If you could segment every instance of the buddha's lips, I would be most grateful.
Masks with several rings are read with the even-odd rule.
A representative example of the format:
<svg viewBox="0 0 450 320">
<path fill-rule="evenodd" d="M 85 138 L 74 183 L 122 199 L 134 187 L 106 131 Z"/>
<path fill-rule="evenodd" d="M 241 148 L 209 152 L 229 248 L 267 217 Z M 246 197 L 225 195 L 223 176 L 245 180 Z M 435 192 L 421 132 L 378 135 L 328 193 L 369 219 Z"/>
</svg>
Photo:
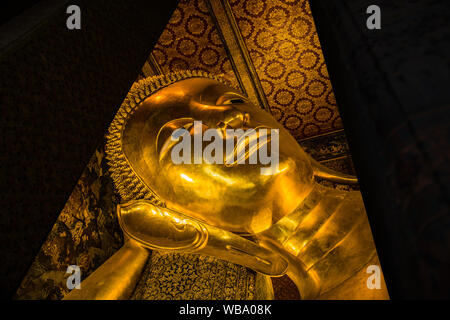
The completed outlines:
<svg viewBox="0 0 450 320">
<path fill-rule="evenodd" d="M 261 126 L 257 126 L 259 127 L 254 128 L 255 131 L 251 134 L 247 135 L 245 134 L 240 137 L 234 147 L 233 152 L 225 156 L 225 166 L 232 167 L 242 163 L 246 163 L 253 154 L 257 153 L 260 148 L 270 143 L 271 141 L 271 135 L 266 132 L 270 132 L 270 128 Z M 263 141 L 261 141 L 261 133 L 260 129 L 264 129 L 265 133 Z"/>
</svg>

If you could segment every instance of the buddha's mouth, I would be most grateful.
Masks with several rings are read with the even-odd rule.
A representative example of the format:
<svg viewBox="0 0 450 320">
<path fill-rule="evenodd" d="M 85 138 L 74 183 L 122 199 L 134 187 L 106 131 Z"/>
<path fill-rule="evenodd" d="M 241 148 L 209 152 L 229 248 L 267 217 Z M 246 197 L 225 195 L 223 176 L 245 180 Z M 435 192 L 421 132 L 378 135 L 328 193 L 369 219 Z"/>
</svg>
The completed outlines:
<svg viewBox="0 0 450 320">
<path fill-rule="evenodd" d="M 232 167 L 241 164 L 256 164 L 260 163 L 259 154 L 261 149 L 270 146 L 271 139 L 270 128 L 263 126 L 256 126 L 258 127 L 244 129 L 244 134 L 236 138 L 235 136 L 232 137 L 234 145 L 232 152 L 225 154 L 225 161 L 224 163 L 226 167 Z M 270 150 L 265 150 L 266 156 Z"/>
</svg>

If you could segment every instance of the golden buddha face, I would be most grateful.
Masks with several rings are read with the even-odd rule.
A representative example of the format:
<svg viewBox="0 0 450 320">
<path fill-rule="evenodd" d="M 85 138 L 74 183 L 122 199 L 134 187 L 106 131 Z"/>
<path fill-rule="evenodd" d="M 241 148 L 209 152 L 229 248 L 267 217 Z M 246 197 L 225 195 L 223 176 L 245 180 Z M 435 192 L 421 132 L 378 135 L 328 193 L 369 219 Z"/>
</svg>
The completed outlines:
<svg viewBox="0 0 450 320">
<path fill-rule="evenodd" d="M 285 215 L 293 210 L 306 196 L 313 185 L 313 171 L 309 158 L 300 147 L 294 138 L 268 113 L 253 104 L 233 88 L 213 79 L 197 77 L 178 81 L 159 90 L 145 99 L 129 118 L 123 131 L 122 148 L 128 162 L 143 183 L 151 189 L 166 203 L 167 207 L 210 224 L 233 232 L 253 234 L 267 229 Z M 279 146 L 278 151 L 278 166 L 272 166 L 259 162 L 250 164 L 248 160 L 252 153 L 258 152 L 261 144 L 244 154 L 245 163 L 227 162 L 226 141 L 234 140 L 236 146 L 230 154 L 237 156 L 237 146 L 248 147 L 250 139 L 236 139 L 228 133 L 233 130 L 241 129 L 245 131 L 253 129 L 258 133 L 252 137 L 260 137 L 260 129 L 277 129 Z M 209 163 L 195 158 L 194 138 L 198 128 L 204 133 L 211 129 L 223 138 L 224 145 L 223 155 L 212 153 L 222 159 L 222 163 Z M 188 156 L 190 163 L 175 163 L 173 159 L 174 150 L 181 139 L 174 139 L 174 131 L 182 127 L 188 135 L 182 138 L 192 139 L 192 147 Z M 206 141 L 204 137 L 200 140 L 201 150 L 205 151 L 212 141 Z M 271 155 L 273 145 L 269 135 L 266 146 L 267 154 Z"/>
</svg>

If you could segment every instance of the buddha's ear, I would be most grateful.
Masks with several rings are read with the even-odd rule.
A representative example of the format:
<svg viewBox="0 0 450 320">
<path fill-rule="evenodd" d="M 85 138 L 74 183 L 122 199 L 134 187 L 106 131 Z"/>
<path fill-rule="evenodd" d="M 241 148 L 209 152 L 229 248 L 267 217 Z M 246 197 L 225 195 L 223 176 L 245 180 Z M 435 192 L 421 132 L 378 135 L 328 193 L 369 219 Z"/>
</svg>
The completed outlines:
<svg viewBox="0 0 450 320">
<path fill-rule="evenodd" d="M 313 169 L 313 173 L 315 177 L 317 177 L 331 181 L 343 184 L 357 184 L 358 182 L 357 178 L 356 176 L 344 174 L 333 170 L 328 168 L 312 158 L 313 157 L 309 156 Z"/>
</svg>

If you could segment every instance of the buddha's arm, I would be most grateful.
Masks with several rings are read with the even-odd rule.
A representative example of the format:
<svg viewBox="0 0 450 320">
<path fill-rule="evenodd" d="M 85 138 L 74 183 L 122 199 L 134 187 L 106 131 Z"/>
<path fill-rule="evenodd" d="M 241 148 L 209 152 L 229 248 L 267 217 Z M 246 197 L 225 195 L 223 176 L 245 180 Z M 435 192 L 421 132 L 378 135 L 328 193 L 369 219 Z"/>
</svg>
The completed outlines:
<svg viewBox="0 0 450 320">
<path fill-rule="evenodd" d="M 343 296 L 347 296 L 354 289 L 361 292 L 360 297 L 382 298 L 387 296 L 380 291 L 374 297 L 374 291 L 367 288 L 366 281 L 368 276 L 365 272 L 368 266 L 377 259 L 376 251 L 361 196 L 359 192 L 346 192 L 317 186 L 296 211 L 282 219 L 269 230 L 261 235 L 264 245 L 271 246 L 272 250 L 284 255 L 283 257 L 289 261 L 289 267 L 288 274 L 298 287 L 302 297 L 315 297 L 310 293 L 315 293 L 316 297 L 332 291 L 337 292 L 338 288 Z M 320 289 L 314 292 L 314 282 Z M 363 290 L 368 294 L 362 294 Z M 337 293 L 333 297 L 339 297 Z"/>
<path fill-rule="evenodd" d="M 81 289 L 73 289 L 69 294 L 64 297 L 65 300 L 111 300 L 126 299 L 130 297 L 140 277 L 143 268 L 150 254 L 149 250 L 144 248 L 134 240 L 129 239 L 125 242 L 124 246 L 120 249 L 81 283 Z"/>
<path fill-rule="evenodd" d="M 147 248 L 165 252 L 179 252 L 201 254 L 207 255 L 247 267 L 263 274 L 273 276 L 282 276 L 287 268 L 287 262 L 279 255 L 272 251 L 262 247 L 258 244 L 233 233 L 204 223 L 169 209 L 158 207 L 145 200 L 136 200 L 118 207 L 118 217 L 120 225 L 125 234 Z"/>
</svg>

